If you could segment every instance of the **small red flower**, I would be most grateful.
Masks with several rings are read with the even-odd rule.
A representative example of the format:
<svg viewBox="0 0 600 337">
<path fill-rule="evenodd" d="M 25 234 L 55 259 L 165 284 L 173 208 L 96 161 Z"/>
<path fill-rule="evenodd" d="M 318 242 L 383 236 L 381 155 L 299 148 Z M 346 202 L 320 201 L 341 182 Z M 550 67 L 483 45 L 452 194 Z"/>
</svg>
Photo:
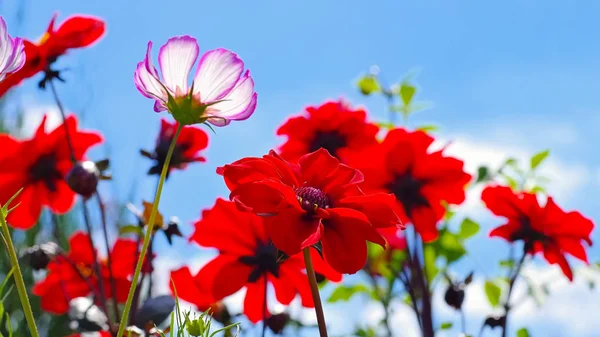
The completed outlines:
<svg viewBox="0 0 600 337">
<path fill-rule="evenodd" d="M 27 140 L 19 141 L 6 134 L 0 134 L 0 165 L 0 203 L 4 203 L 21 188 L 24 189 L 12 204 L 21 204 L 9 214 L 8 221 L 14 228 L 25 229 L 31 228 L 36 222 L 42 210 L 42 206 L 47 206 L 53 213 L 64 214 L 71 209 L 75 201 L 76 194 L 68 186 L 64 178 L 73 165 L 70 155 L 70 150 L 65 135 L 65 126 L 61 125 L 48 134 L 45 130 L 46 117 L 44 117 L 33 138 Z M 75 160 L 82 160 L 88 149 L 102 141 L 102 137 L 96 133 L 77 130 L 77 120 L 73 115 L 67 118 L 66 123 L 74 150 Z"/>
<path fill-rule="evenodd" d="M 385 246 L 385 239 L 377 232 L 377 228 L 400 226 L 398 218 L 392 209 L 394 202 L 394 196 L 382 193 L 366 195 L 357 187 L 363 178 L 359 171 L 342 164 L 324 148 L 299 158 L 298 165 L 287 162 L 273 152 L 261 158 L 245 158 L 218 169 L 218 173 L 224 176 L 227 185 L 231 191 L 231 199 L 235 201 L 240 208 L 261 215 L 268 215 L 265 219 L 267 230 L 275 246 L 289 255 L 293 255 L 321 240 L 325 259 L 337 272 L 354 274 L 364 266 L 367 255 L 366 240 Z"/>
<path fill-rule="evenodd" d="M 196 305 L 201 310 L 206 310 L 210 305 L 246 287 L 246 294 L 244 304 L 244 313 L 254 324 L 262 319 L 265 294 L 265 279 L 273 286 L 277 300 L 286 306 L 299 294 L 302 300 L 302 305 L 308 307 L 314 306 L 306 274 L 303 257 L 299 255 L 292 256 L 282 262 L 278 260 L 277 250 L 269 241 L 262 218 L 251 213 L 239 211 L 233 203 L 219 198 L 212 209 L 203 211 L 202 219 L 195 223 L 196 229 L 190 240 L 202 246 L 218 248 L 220 254 L 201 269 L 196 276 L 192 276 L 188 268 L 184 267 L 171 273 L 171 277 L 175 285 L 178 297 Z M 320 270 L 324 263 L 315 251 L 314 259 L 316 263 L 315 268 L 324 274 L 339 280 L 342 276 L 326 270 Z"/>
<path fill-rule="evenodd" d="M 41 307 L 44 311 L 55 314 L 63 314 L 68 311 L 70 299 L 98 293 L 98 278 L 94 268 L 94 262 L 97 254 L 96 250 L 91 247 L 88 234 L 78 231 L 69 238 L 70 251 L 64 256 L 58 255 L 47 267 L 48 273 L 44 279 L 33 286 L 32 293 L 41 298 Z M 119 303 L 125 303 L 131 283 L 130 279 L 132 275 L 137 261 L 136 256 L 137 243 L 132 240 L 118 239 L 111 252 L 112 271 L 117 291 L 116 297 Z M 101 260 L 101 270 L 106 298 L 113 298 L 111 291 L 108 266 L 106 260 Z"/>
<path fill-rule="evenodd" d="M 204 162 L 207 160 L 204 157 L 199 155 L 199 152 L 207 148 L 208 144 L 208 135 L 201 129 L 191 126 L 184 126 L 181 131 L 176 143 L 174 151 L 170 162 L 168 175 L 172 169 L 185 169 L 188 163 L 195 162 Z M 151 167 L 148 173 L 150 175 L 155 174 L 159 176 L 166 158 L 169 147 L 179 125 L 178 122 L 170 123 L 165 119 L 162 119 L 160 132 L 156 142 L 155 149 L 151 152 L 141 150 L 142 155 L 155 161 L 155 165 Z"/>
<path fill-rule="evenodd" d="M 503 238 L 510 242 L 520 240 L 524 241 L 526 253 L 533 255 L 542 251 L 545 258 L 550 264 L 558 264 L 569 280 L 573 280 L 573 273 L 565 257 L 566 253 L 588 263 L 587 255 L 583 243 L 586 242 L 590 247 L 592 243 L 590 235 L 594 227 L 593 222 L 576 211 L 566 212 L 559 207 L 550 196 L 543 208 L 539 203 L 535 194 L 523 192 L 515 193 L 509 187 L 497 186 L 491 186 L 484 189 L 482 193 L 482 199 L 490 211 L 496 215 L 507 218 L 507 222 L 503 225 L 492 230 L 489 236 Z"/>
<path fill-rule="evenodd" d="M 280 147 L 281 156 L 286 160 L 295 161 L 305 154 L 313 152 L 323 147 L 332 155 L 345 163 L 349 155 L 354 152 L 377 143 L 376 136 L 380 128 L 376 125 L 366 122 L 366 112 L 362 109 L 354 109 L 342 102 L 335 102 L 331 101 L 317 107 L 306 107 L 307 116 L 301 116 L 290 118 L 277 130 L 277 135 L 287 135 L 289 140 Z"/>
<path fill-rule="evenodd" d="M 98 18 L 90 16 L 82 16 L 78 15 L 69 17 L 56 30 L 54 26 L 57 15 L 55 15 L 50 22 L 48 29 L 37 44 L 24 39 L 26 59 L 25 65 L 21 69 L 10 76 L 0 83 L 0 96 L 3 96 L 8 90 L 22 82 L 25 79 L 32 77 L 38 73 L 46 70 L 59 57 L 65 54 L 69 49 L 73 49 L 87 47 L 100 39 L 105 34 L 105 25 L 104 21 Z"/>
<path fill-rule="evenodd" d="M 441 151 L 429 152 L 429 146 L 435 141 L 432 137 L 421 131 L 410 132 L 403 129 L 395 129 L 389 132 L 381 144 L 363 152 L 363 155 L 353 160 L 353 165 L 365 174 L 365 180 L 362 186 L 366 192 L 380 192 L 393 193 L 397 200 L 395 211 L 403 222 L 413 224 L 425 242 L 434 241 L 438 236 L 436 224 L 443 216 L 445 212 L 442 202 L 450 204 L 461 204 L 465 199 L 464 186 L 471 180 L 471 176 L 463 170 L 463 161 L 454 158 L 445 157 Z"/>
</svg>

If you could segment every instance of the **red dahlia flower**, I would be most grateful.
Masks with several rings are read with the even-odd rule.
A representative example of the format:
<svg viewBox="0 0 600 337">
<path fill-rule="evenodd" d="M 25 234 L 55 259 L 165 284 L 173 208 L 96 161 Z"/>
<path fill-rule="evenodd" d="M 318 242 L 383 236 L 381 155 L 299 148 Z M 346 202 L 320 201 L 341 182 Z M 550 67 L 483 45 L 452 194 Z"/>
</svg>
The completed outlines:
<svg viewBox="0 0 600 337">
<path fill-rule="evenodd" d="M 55 30 L 54 26 L 57 15 L 55 15 L 50 22 L 46 32 L 37 44 L 24 39 L 26 59 L 25 64 L 22 68 L 0 83 L 0 96 L 4 95 L 8 90 L 17 85 L 25 79 L 32 77 L 38 73 L 47 69 L 59 57 L 67 53 L 69 49 L 81 48 L 89 46 L 100 39 L 105 34 L 105 24 L 101 19 L 89 16 L 72 16 L 68 18 Z"/>
<path fill-rule="evenodd" d="M 25 229 L 31 228 L 36 222 L 42 210 L 42 206 L 46 206 L 54 213 L 63 214 L 69 211 L 74 204 L 76 195 L 68 186 L 64 178 L 73 165 L 70 155 L 70 150 L 65 135 L 65 126 L 61 125 L 48 134 L 45 130 L 46 117 L 44 117 L 33 138 L 27 140 L 19 141 L 6 134 L 0 134 L 0 199 L 2 205 L 21 188 L 24 188 L 13 204 L 21 203 L 18 207 L 8 215 L 8 221 L 14 228 Z M 77 130 L 77 120 L 73 115 L 65 120 L 74 149 L 75 160 L 82 160 L 88 149 L 102 141 L 102 137 L 96 133 Z"/>
<path fill-rule="evenodd" d="M 167 179 L 171 170 L 176 169 L 185 169 L 188 163 L 195 162 L 203 162 L 207 161 L 204 157 L 199 155 L 200 151 L 206 149 L 208 145 L 208 135 L 201 129 L 191 126 L 184 126 L 181 131 L 177 140 L 175 147 L 169 166 L 169 170 L 167 174 Z M 147 174 L 152 175 L 160 175 L 164 163 L 172 140 L 178 127 L 178 122 L 170 123 L 165 119 L 162 119 L 160 132 L 156 142 L 156 146 L 152 153 L 142 149 L 141 154 L 155 161 L 155 165 L 151 167 Z"/>
<path fill-rule="evenodd" d="M 463 170 L 463 162 L 457 159 L 443 156 L 442 151 L 428 152 L 428 148 L 435 141 L 432 137 L 421 131 L 410 132 L 403 129 L 394 129 L 388 133 L 382 144 L 365 151 L 363 156 L 357 158 L 352 162 L 365 176 L 365 180 L 362 186 L 366 192 L 390 192 L 394 194 L 397 200 L 395 211 L 403 222 L 412 222 L 424 241 L 430 242 L 438 238 L 436 224 L 443 216 L 445 212 L 442 202 L 450 204 L 461 204 L 465 199 L 464 186 L 471 180 L 471 176 Z"/>
<path fill-rule="evenodd" d="M 218 173 L 224 176 L 225 181 L 231 192 L 230 196 L 240 208 L 261 215 L 268 215 L 265 219 L 267 231 L 276 247 L 289 255 L 293 255 L 321 240 L 324 258 L 334 269 L 341 273 L 355 273 L 364 266 L 367 255 L 366 240 L 385 246 L 386 242 L 378 232 L 377 228 L 400 226 L 399 220 L 393 210 L 394 199 L 392 195 L 382 193 L 366 195 L 357 187 L 363 178 L 359 171 L 342 164 L 325 149 L 320 149 L 315 152 L 302 156 L 296 165 L 283 160 L 273 151 L 261 158 L 245 158 L 218 169 Z"/>
<path fill-rule="evenodd" d="M 376 125 L 366 122 L 366 112 L 362 109 L 353 109 L 341 101 L 339 102 L 327 102 L 319 107 L 306 107 L 307 116 L 293 117 L 286 121 L 277 131 L 277 135 L 287 135 L 289 140 L 280 147 L 281 156 L 286 160 L 295 161 L 305 154 L 313 152 L 324 147 L 329 153 L 343 162 L 347 162 L 347 158 L 351 153 L 377 143 L 376 136 L 380 128 Z"/>
<path fill-rule="evenodd" d="M 192 276 L 188 268 L 184 267 L 171 273 L 179 298 L 194 304 L 201 310 L 206 310 L 210 305 L 232 294 L 245 287 L 244 313 L 254 324 L 262 319 L 265 296 L 265 280 L 274 287 L 276 299 L 283 304 L 287 305 L 299 294 L 302 300 L 302 305 L 308 307 L 314 306 L 307 277 L 304 271 L 305 267 L 302 255 L 294 255 L 283 261 L 278 261 L 278 251 L 269 241 L 262 218 L 251 213 L 239 211 L 233 202 L 218 199 L 212 209 L 203 211 L 201 220 L 195 223 L 196 229 L 190 240 L 202 246 L 218 248 L 220 254 L 201 269 L 196 276 Z M 341 275 L 330 269 L 315 251 L 313 256 L 316 271 L 335 281 L 341 280 Z"/>
<path fill-rule="evenodd" d="M 45 311 L 55 314 L 65 314 L 69 308 L 69 301 L 74 298 L 98 293 L 98 277 L 94 269 L 94 262 L 97 257 L 97 251 L 91 247 L 88 234 L 78 231 L 69 238 L 70 251 L 64 256 L 57 256 L 47 267 L 48 273 L 44 279 L 33 286 L 32 293 L 41 298 L 41 308 Z M 125 303 L 131 284 L 130 277 L 132 276 L 137 260 L 136 255 L 137 243 L 132 240 L 118 239 L 111 252 L 112 271 L 116 286 L 116 298 L 119 303 Z M 105 293 L 107 298 L 113 298 L 110 285 L 109 270 L 106 261 L 100 261 Z"/>
<path fill-rule="evenodd" d="M 593 222 L 577 211 L 565 212 L 554 202 L 553 198 L 549 197 L 544 207 L 539 204 L 535 194 L 523 192 L 515 193 L 509 187 L 497 186 L 489 186 L 482 193 L 482 199 L 490 211 L 496 215 L 507 218 L 507 222 L 503 225 L 492 230 L 489 236 L 503 238 L 510 242 L 521 240 L 525 243 L 526 253 L 533 255 L 542 251 L 545 258 L 550 264 L 558 264 L 569 280 L 573 279 L 572 271 L 565 257 L 567 253 L 587 263 L 587 256 L 582 240 L 591 246 L 590 234 L 594 226 Z"/>
</svg>

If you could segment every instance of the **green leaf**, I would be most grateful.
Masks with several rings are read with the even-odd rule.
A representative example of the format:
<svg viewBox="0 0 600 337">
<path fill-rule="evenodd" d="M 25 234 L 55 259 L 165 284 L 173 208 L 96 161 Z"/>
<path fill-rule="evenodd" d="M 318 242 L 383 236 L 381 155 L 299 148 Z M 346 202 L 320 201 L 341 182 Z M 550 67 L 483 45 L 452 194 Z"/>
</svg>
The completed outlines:
<svg viewBox="0 0 600 337">
<path fill-rule="evenodd" d="M 477 234 L 480 229 L 480 225 L 474 221 L 469 218 L 465 218 L 462 222 L 460 226 L 460 230 L 458 235 L 463 239 L 465 239 Z"/>
<path fill-rule="evenodd" d="M 405 81 L 401 85 L 399 91 L 400 96 L 405 106 L 409 106 L 411 104 L 412 100 L 413 99 L 416 92 L 416 87 L 412 85 Z"/>
<path fill-rule="evenodd" d="M 452 233 L 447 230 L 441 230 L 440 235 L 438 240 L 439 254 L 444 256 L 449 264 L 456 261 L 463 257 L 466 253 L 464 246 L 461 241 L 459 235 Z"/>
<path fill-rule="evenodd" d="M 518 186 L 518 185 L 517 181 L 513 178 L 509 176 L 505 175 L 504 177 L 507 181 L 507 183 L 511 189 L 516 190 L 517 190 Z"/>
<path fill-rule="evenodd" d="M 531 159 L 530 166 L 532 170 L 534 170 L 549 156 L 550 152 L 550 150 L 544 150 L 534 155 Z"/>
<path fill-rule="evenodd" d="M 453 324 L 452 322 L 445 322 L 441 324 L 440 329 L 442 330 L 446 330 L 452 328 Z"/>
<path fill-rule="evenodd" d="M 546 192 L 545 188 L 544 188 L 540 186 L 533 186 L 535 187 L 531 188 L 530 192 L 535 194 L 536 193 L 544 193 Z"/>
<path fill-rule="evenodd" d="M 517 331 L 517 337 L 530 337 L 530 335 L 527 329 L 526 328 L 522 328 Z"/>
<path fill-rule="evenodd" d="M 490 304 L 494 307 L 498 306 L 500 301 L 501 292 L 501 288 L 497 285 L 494 283 L 490 281 L 486 281 L 484 286 L 486 295 Z"/>
<path fill-rule="evenodd" d="M 119 227 L 119 235 L 132 234 L 142 235 L 143 233 L 142 228 L 136 225 L 126 225 Z"/>
<path fill-rule="evenodd" d="M 438 126 L 434 125 L 424 125 L 419 127 L 415 130 L 426 132 L 426 133 L 429 132 L 437 131 L 439 128 Z"/>
<path fill-rule="evenodd" d="M 370 293 L 370 289 L 366 286 L 362 284 L 358 284 L 354 285 L 341 285 L 336 288 L 330 296 L 326 302 L 333 303 L 340 301 L 347 301 L 354 295 L 358 293 Z"/>
<path fill-rule="evenodd" d="M 510 260 L 501 260 L 499 263 L 500 266 L 506 268 L 512 268 L 514 265 L 514 261 Z"/>
<path fill-rule="evenodd" d="M 477 171 L 477 177 L 476 181 L 477 183 L 484 182 L 490 180 L 489 168 L 485 166 L 480 166 Z"/>
<path fill-rule="evenodd" d="M 358 80 L 357 85 L 362 94 L 367 96 L 373 93 L 379 92 L 381 91 L 381 87 L 376 77 L 372 75 L 366 75 L 364 76 Z"/>
<path fill-rule="evenodd" d="M 393 129 L 395 128 L 395 124 L 388 122 L 376 122 L 375 124 L 381 128 L 388 129 Z"/>
<path fill-rule="evenodd" d="M 430 285 L 432 281 L 438 273 L 438 269 L 436 265 L 436 251 L 433 245 L 424 245 L 424 265 L 426 272 L 426 277 Z"/>
</svg>

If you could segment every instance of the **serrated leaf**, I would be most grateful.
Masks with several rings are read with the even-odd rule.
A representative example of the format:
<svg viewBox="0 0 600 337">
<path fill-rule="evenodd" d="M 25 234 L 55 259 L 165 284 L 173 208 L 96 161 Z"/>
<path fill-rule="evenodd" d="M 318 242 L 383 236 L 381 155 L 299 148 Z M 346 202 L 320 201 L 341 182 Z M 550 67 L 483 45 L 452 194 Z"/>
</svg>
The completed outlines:
<svg viewBox="0 0 600 337">
<path fill-rule="evenodd" d="M 533 156 L 532 157 L 530 162 L 530 166 L 532 170 L 536 169 L 549 155 L 550 154 L 550 150 L 545 150 L 540 152 L 539 152 Z"/>
<path fill-rule="evenodd" d="M 360 90 L 363 95 L 369 95 L 381 91 L 381 87 L 376 77 L 372 75 L 366 75 L 364 76 L 358 80 L 357 85 L 358 89 Z"/>
<path fill-rule="evenodd" d="M 494 283 L 490 281 L 486 281 L 484 286 L 486 295 L 489 302 L 493 307 L 495 307 L 499 305 L 501 293 L 501 288 L 497 285 Z"/>
<path fill-rule="evenodd" d="M 327 302 L 331 303 L 335 303 L 339 301 L 347 301 L 354 295 L 358 293 L 366 293 L 370 294 L 370 289 L 366 286 L 362 284 L 357 284 L 355 285 L 341 285 L 336 288 L 332 293 L 328 299 Z"/>
<path fill-rule="evenodd" d="M 139 226 L 135 225 L 127 225 L 119 227 L 119 235 L 133 234 L 142 235 L 143 233 L 143 231 Z"/>
<path fill-rule="evenodd" d="M 419 127 L 415 130 L 426 132 L 430 132 L 435 131 L 439 129 L 438 126 L 434 125 L 424 125 Z"/>
<path fill-rule="evenodd" d="M 403 82 L 400 87 L 399 92 L 401 99 L 405 106 L 410 106 L 411 103 L 414 96 L 416 92 L 416 87 L 406 82 Z"/>
<path fill-rule="evenodd" d="M 441 330 L 446 330 L 452 328 L 453 324 L 452 322 L 445 322 L 441 324 L 440 327 Z"/>
<path fill-rule="evenodd" d="M 460 226 L 460 230 L 458 235 L 463 239 L 469 238 L 470 237 L 478 233 L 480 229 L 480 225 L 474 221 L 469 218 L 465 218 L 462 222 Z"/>
<path fill-rule="evenodd" d="M 517 337 L 530 337 L 529 331 L 526 328 L 522 328 L 517 331 Z"/>
</svg>

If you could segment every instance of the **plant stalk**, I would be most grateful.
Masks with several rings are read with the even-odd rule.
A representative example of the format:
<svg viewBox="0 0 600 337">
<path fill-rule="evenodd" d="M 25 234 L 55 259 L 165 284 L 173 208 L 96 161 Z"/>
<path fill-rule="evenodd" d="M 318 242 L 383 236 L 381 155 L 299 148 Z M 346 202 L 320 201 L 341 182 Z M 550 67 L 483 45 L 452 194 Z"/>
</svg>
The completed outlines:
<svg viewBox="0 0 600 337">
<path fill-rule="evenodd" d="M 313 265 L 311 256 L 310 251 L 310 247 L 306 247 L 303 251 L 306 268 L 312 295 L 315 307 L 319 331 L 321 337 L 328 337 L 327 332 L 323 309 Z"/>
</svg>

